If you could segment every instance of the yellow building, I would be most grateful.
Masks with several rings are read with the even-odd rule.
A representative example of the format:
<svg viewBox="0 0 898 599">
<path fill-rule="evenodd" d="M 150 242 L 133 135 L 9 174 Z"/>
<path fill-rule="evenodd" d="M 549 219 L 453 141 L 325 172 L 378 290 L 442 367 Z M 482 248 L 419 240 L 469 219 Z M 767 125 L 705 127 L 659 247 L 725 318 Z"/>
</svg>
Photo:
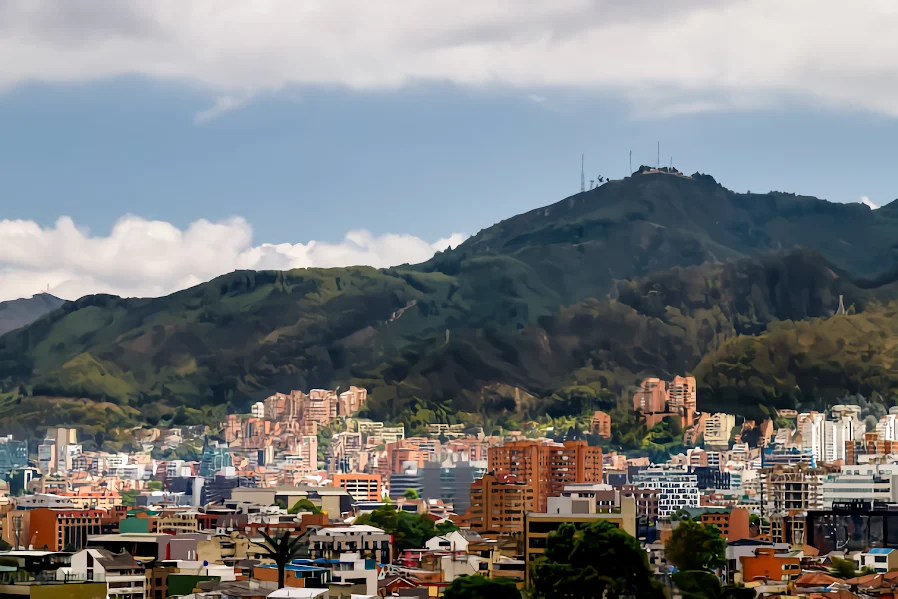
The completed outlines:
<svg viewBox="0 0 898 599">
<path fill-rule="evenodd" d="M 609 513 L 581 513 L 577 506 L 573 505 L 573 509 L 554 509 L 552 513 L 530 513 L 526 515 L 524 534 L 524 549 L 526 566 L 525 570 L 527 586 L 529 587 L 530 570 L 534 560 L 545 551 L 547 540 L 550 534 L 555 531 L 564 523 L 580 523 L 587 524 L 597 521 L 604 520 L 620 528 L 632 536 L 636 536 L 636 526 L 637 518 L 635 501 L 633 497 L 620 497 L 620 506 L 617 510 Z"/>
</svg>

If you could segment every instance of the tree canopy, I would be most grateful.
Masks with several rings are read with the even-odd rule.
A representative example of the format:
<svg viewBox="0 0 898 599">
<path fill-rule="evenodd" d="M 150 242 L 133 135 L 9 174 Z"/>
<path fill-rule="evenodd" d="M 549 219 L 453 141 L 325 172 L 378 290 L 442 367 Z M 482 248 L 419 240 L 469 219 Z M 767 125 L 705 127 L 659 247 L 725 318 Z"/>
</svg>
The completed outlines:
<svg viewBox="0 0 898 599">
<path fill-rule="evenodd" d="M 638 540 L 612 524 L 604 521 L 598 521 L 587 524 L 564 523 L 548 537 L 545 554 L 537 560 L 533 570 L 533 595 L 540 599 L 558 598 L 574 598 L 581 599 L 611 596 L 631 595 L 647 599 L 660 599 L 664 597 L 662 585 L 653 579 L 653 573 Z"/>
<path fill-rule="evenodd" d="M 476 574 L 469 576 L 458 576 L 446 589 L 443 595 L 444 599 L 521 599 L 521 594 L 513 580 L 505 578 L 491 579 Z"/>
<path fill-rule="evenodd" d="M 393 535 L 395 551 L 399 552 L 410 549 L 423 547 L 426 541 L 435 536 L 443 535 L 458 529 L 452 522 L 443 522 L 436 524 L 428 516 L 397 510 L 393 505 L 387 505 L 362 515 L 355 519 L 354 523 L 374 526 L 382 529 L 389 534 Z"/>
<path fill-rule="evenodd" d="M 668 561 L 682 571 L 707 571 L 725 565 L 725 552 L 726 544 L 718 528 L 712 525 L 704 525 L 693 520 L 684 519 L 674 528 L 670 538 L 665 545 L 665 554 Z"/>
<path fill-rule="evenodd" d="M 295 503 L 288 510 L 288 514 L 297 514 L 303 512 L 309 512 L 315 514 L 321 514 L 321 509 L 313 504 L 308 498 L 302 498 Z"/>
</svg>

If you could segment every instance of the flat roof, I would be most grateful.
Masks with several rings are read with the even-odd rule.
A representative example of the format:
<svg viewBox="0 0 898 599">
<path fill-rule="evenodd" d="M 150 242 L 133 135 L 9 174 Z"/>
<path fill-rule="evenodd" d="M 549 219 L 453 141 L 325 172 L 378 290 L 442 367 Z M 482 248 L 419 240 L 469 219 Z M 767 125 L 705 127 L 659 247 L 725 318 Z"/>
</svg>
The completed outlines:
<svg viewBox="0 0 898 599">
<path fill-rule="evenodd" d="M 67 555 L 71 552 L 36 550 L 11 550 L 4 552 L 0 552 L 0 557 L 6 556 L 21 557 L 39 557 L 48 555 L 61 554 Z"/>
<path fill-rule="evenodd" d="M 171 538 L 173 535 L 162 533 L 117 533 L 113 534 L 109 534 L 93 536 L 88 537 L 88 541 L 142 541 L 144 542 L 157 540 L 161 538 Z"/>
</svg>

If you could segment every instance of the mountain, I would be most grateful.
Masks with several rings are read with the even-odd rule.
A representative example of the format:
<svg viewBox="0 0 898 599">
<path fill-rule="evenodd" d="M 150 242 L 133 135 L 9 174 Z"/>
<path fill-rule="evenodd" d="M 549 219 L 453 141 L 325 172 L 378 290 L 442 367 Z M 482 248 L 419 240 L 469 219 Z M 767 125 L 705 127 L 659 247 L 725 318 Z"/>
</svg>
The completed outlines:
<svg viewBox="0 0 898 599">
<path fill-rule="evenodd" d="M 31 298 L 26 298 L 3 302 L 0 302 L 0 335 L 27 325 L 33 322 L 39 318 L 61 306 L 66 301 L 49 294 L 42 293 L 35 295 Z"/>
<path fill-rule="evenodd" d="M 857 276 L 877 276 L 885 266 L 898 264 L 898 201 L 875 211 L 862 204 L 840 204 L 788 193 L 741 194 L 725 189 L 710 176 L 697 174 L 690 177 L 663 172 L 636 175 L 569 197 L 555 204 L 507 219 L 467 240 L 456 251 L 471 254 L 494 253 L 513 257 L 533 269 L 542 281 L 558 293 L 565 304 L 606 294 L 614 280 L 643 276 L 655 270 L 731 260 L 800 247 L 820 252 L 834 265 Z M 642 166 L 639 173 L 652 172 Z M 431 261 L 439 265 L 440 256 Z"/>
<path fill-rule="evenodd" d="M 370 388 L 369 416 L 406 422 L 413 430 L 434 419 L 469 421 L 563 414 L 612 405 L 629 394 L 642 375 L 702 374 L 702 392 L 714 406 L 742 401 L 712 381 L 731 380 L 737 371 L 717 369 L 709 356 L 744 361 L 756 343 L 774 343 L 774 327 L 824 326 L 843 296 L 855 319 L 881 314 L 898 295 L 898 210 L 839 204 L 783 193 L 735 194 L 708 177 L 642 171 L 638 174 L 501 222 L 424 263 L 379 270 L 363 267 L 232 273 L 168 297 L 135 300 L 97 294 L 71 302 L 29 326 L 0 337 L 0 426 L 28 428 L 74 420 L 106 427 L 175 417 L 178 421 L 220 418 L 224 406 L 240 410 L 276 390 L 355 384 Z M 764 389 L 743 396 L 752 400 L 814 401 L 814 391 L 798 399 L 761 382 Z M 889 374 L 875 383 L 883 388 L 892 381 Z M 845 389 L 857 387 L 855 380 L 844 380 Z M 792 375 L 802 381 L 802 364 Z"/>
</svg>

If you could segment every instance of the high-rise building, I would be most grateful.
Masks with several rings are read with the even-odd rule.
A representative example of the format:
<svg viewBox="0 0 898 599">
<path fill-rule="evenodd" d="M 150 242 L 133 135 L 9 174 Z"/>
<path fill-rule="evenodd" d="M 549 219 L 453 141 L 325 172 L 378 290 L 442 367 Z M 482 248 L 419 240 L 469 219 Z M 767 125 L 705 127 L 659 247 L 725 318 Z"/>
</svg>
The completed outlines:
<svg viewBox="0 0 898 599">
<path fill-rule="evenodd" d="M 536 511 L 545 511 L 548 498 L 560 495 L 566 485 L 577 483 L 602 482 L 602 450 L 597 447 L 591 447 L 584 441 L 567 441 L 562 444 L 557 443 L 527 440 L 507 443 L 488 449 L 488 470 L 498 476 L 511 476 L 532 486 L 536 493 Z"/>
<path fill-rule="evenodd" d="M 700 501 L 700 491 L 698 487 L 698 478 L 696 474 L 689 472 L 685 467 L 662 465 L 643 469 L 632 476 L 632 487 L 643 490 L 658 490 L 657 499 L 658 516 L 662 518 L 668 517 L 679 509 L 699 507 Z"/>
<path fill-rule="evenodd" d="M 381 476 L 377 474 L 349 473 L 338 473 L 333 475 L 333 485 L 346 490 L 352 496 L 355 501 L 378 501 L 382 499 L 382 483 Z"/>
<path fill-rule="evenodd" d="M 696 382 L 695 377 L 689 376 L 687 377 L 675 376 L 669 387 L 669 403 L 670 411 L 680 415 L 683 419 L 683 427 L 691 425 L 693 421 L 696 410 L 697 399 Z"/>
<path fill-rule="evenodd" d="M 826 473 L 825 469 L 812 467 L 801 464 L 779 465 L 760 469 L 760 505 L 762 521 L 762 534 L 775 543 L 788 543 L 801 546 L 806 540 L 806 519 L 808 510 L 818 510 L 822 508 L 822 480 Z"/>
<path fill-rule="evenodd" d="M 669 383 L 654 377 L 648 378 L 643 380 L 633 398 L 633 410 L 640 412 L 650 428 L 668 416 L 680 416 L 684 428 L 692 425 L 696 411 L 696 382 L 694 377 L 687 377 L 675 376 L 673 380 Z"/>
<path fill-rule="evenodd" d="M 864 434 L 862 438 L 847 442 L 845 452 L 845 465 L 851 465 L 869 462 L 870 460 L 883 459 L 887 454 L 898 453 L 898 440 L 888 440 L 884 439 L 876 432 L 870 432 Z"/>
<path fill-rule="evenodd" d="M 736 419 L 735 415 L 722 413 L 711 413 L 708 417 L 705 423 L 704 438 L 704 443 L 705 447 L 727 448 L 729 444 L 731 432 L 736 425 Z"/>
<path fill-rule="evenodd" d="M 591 422 L 591 428 L 599 437 L 607 439 L 611 437 L 611 419 L 610 415 L 602 411 L 596 411 L 593 416 Z"/>
<path fill-rule="evenodd" d="M 865 425 L 858 417 L 861 409 L 857 406 L 836 405 L 832 409 L 832 419 L 827 419 L 825 413 L 815 412 L 802 413 L 798 417 L 798 426 L 802 439 L 802 449 L 814 457 L 816 462 L 832 462 L 846 459 L 846 443 L 864 438 Z"/>
<path fill-rule="evenodd" d="M 515 534 L 524 532 L 524 524 L 527 514 L 536 511 L 537 494 L 533 485 L 515 476 L 488 473 L 471 484 L 470 500 L 471 504 L 463 519 L 473 530 L 480 532 L 488 531 L 503 534 Z"/>
</svg>

